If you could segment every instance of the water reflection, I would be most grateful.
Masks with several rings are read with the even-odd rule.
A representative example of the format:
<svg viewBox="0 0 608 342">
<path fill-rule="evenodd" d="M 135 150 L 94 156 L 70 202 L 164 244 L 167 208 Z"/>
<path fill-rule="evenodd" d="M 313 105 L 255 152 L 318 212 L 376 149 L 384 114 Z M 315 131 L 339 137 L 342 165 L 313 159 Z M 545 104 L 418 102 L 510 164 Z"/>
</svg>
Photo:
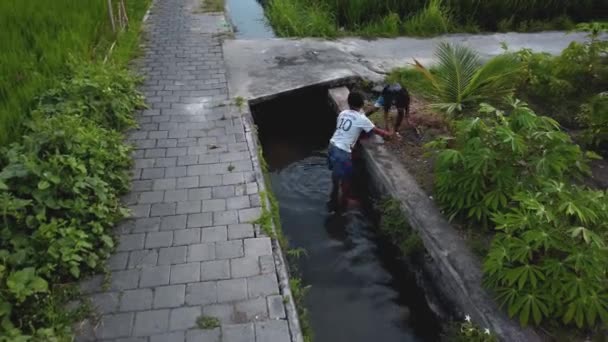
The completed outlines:
<svg viewBox="0 0 608 342">
<path fill-rule="evenodd" d="M 236 28 L 235 36 L 239 39 L 251 39 L 274 38 L 275 36 L 273 31 L 266 19 L 262 5 L 257 0 L 227 0 L 228 13 L 233 24 Z"/>
</svg>

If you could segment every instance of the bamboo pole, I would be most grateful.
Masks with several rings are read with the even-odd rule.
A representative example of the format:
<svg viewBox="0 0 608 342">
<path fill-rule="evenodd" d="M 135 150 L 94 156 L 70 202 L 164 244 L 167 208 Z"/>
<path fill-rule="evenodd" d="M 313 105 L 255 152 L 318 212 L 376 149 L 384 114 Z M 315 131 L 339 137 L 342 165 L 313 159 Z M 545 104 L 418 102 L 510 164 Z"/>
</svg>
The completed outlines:
<svg viewBox="0 0 608 342">
<path fill-rule="evenodd" d="M 117 5 L 117 16 L 119 25 L 119 29 L 120 31 L 124 30 L 125 24 L 124 22 L 123 9 L 119 2 Z"/>
<path fill-rule="evenodd" d="M 113 11 L 112 0 L 107 0 L 109 16 L 113 32 L 116 32 L 116 25 Z"/>
<path fill-rule="evenodd" d="M 120 4 L 122 8 L 122 12 L 124 17 L 125 25 L 126 26 L 128 27 L 129 25 L 129 20 L 128 15 L 125 4 L 125 0 L 121 0 Z"/>
</svg>

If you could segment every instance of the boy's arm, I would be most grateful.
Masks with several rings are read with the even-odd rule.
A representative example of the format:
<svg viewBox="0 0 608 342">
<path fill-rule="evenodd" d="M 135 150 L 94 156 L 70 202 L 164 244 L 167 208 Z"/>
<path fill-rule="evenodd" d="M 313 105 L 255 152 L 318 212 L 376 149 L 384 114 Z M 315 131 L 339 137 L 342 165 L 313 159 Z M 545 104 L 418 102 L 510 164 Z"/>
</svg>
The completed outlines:
<svg viewBox="0 0 608 342">
<path fill-rule="evenodd" d="M 389 138 L 393 135 L 390 132 L 377 128 L 367 117 L 363 116 L 360 122 L 362 130 L 368 135 L 371 134 L 377 134 L 383 137 L 384 138 Z"/>
<path fill-rule="evenodd" d="M 374 127 L 371 132 L 372 132 L 381 136 L 384 138 L 390 138 L 392 135 L 392 133 L 388 131 L 380 129 L 376 127 Z"/>
</svg>

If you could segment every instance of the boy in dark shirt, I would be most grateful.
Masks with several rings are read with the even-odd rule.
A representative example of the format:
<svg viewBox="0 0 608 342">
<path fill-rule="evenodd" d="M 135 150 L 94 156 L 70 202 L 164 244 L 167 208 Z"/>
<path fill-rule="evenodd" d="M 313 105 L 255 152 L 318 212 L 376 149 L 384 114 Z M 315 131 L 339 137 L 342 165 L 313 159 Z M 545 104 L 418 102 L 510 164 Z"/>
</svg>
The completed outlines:
<svg viewBox="0 0 608 342">
<path fill-rule="evenodd" d="M 389 112 L 393 104 L 397 109 L 397 113 L 398 113 L 393 131 L 399 136 L 398 132 L 404 118 L 404 117 L 409 116 L 410 108 L 410 97 L 408 91 L 398 83 L 392 83 L 384 87 L 381 95 L 376 102 L 373 109 L 367 111 L 366 115 L 370 115 L 379 108 L 383 108 L 384 112 L 385 129 L 390 131 L 390 121 Z"/>
</svg>

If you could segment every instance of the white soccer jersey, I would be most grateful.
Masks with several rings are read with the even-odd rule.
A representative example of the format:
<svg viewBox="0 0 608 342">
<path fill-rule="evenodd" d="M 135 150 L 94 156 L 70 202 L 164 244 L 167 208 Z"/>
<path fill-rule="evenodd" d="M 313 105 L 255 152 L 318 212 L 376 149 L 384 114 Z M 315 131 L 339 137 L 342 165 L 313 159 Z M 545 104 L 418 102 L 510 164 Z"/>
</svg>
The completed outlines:
<svg viewBox="0 0 608 342">
<path fill-rule="evenodd" d="M 337 126 L 335 132 L 330 141 L 335 146 L 345 151 L 350 153 L 352 148 L 358 139 L 362 131 L 369 133 L 375 126 L 363 113 L 352 110 L 345 110 L 340 113 L 337 120 Z"/>
</svg>

